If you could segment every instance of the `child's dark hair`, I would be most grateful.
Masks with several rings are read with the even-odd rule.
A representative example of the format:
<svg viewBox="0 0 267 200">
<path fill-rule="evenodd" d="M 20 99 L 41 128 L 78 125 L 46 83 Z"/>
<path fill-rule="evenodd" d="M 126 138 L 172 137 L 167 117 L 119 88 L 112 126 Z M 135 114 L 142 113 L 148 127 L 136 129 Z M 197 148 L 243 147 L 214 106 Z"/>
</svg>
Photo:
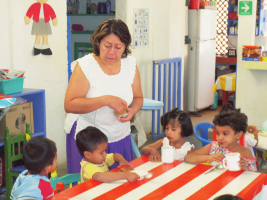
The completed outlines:
<svg viewBox="0 0 267 200">
<path fill-rule="evenodd" d="M 76 145 L 81 155 L 84 156 L 84 152 L 87 151 L 92 153 L 97 147 L 99 145 L 104 142 L 107 142 L 107 136 L 101 131 L 95 127 L 88 126 L 88 127 L 84 129 L 77 133 L 76 138 Z"/>
<path fill-rule="evenodd" d="M 247 115 L 246 115 L 243 113 L 241 113 L 243 117 L 247 120 L 248 119 Z"/>
<path fill-rule="evenodd" d="M 214 125 L 223 126 L 230 126 L 236 133 L 242 131 L 245 133 L 247 128 L 247 125 L 246 120 L 242 114 L 238 112 L 234 111 L 229 111 L 227 112 L 223 112 L 215 116 L 215 117 L 213 121 Z"/>
<path fill-rule="evenodd" d="M 46 167 L 53 164 L 53 161 L 56 155 L 57 151 L 56 145 L 55 142 L 47 138 L 41 136 L 37 136 L 32 138 L 25 143 L 23 147 L 23 159 L 25 166 L 31 174 L 38 174 Z"/>
<path fill-rule="evenodd" d="M 178 108 L 175 108 L 170 111 L 166 113 L 162 116 L 161 117 L 161 126 L 162 124 L 164 131 L 165 129 L 165 128 L 171 120 L 173 120 L 178 121 L 181 125 L 181 133 L 182 137 L 187 137 L 193 134 L 193 127 L 191 119 L 187 113 L 181 110 L 178 110 Z"/>
<path fill-rule="evenodd" d="M 229 194 L 224 194 L 226 195 L 222 195 L 215 198 L 214 200 L 242 200 L 242 198 L 240 198 L 240 197 Z"/>
<path fill-rule="evenodd" d="M 222 108 L 220 111 L 220 113 L 224 112 L 225 111 L 235 111 L 240 112 L 240 108 L 238 109 L 234 108 L 234 106 L 230 103 L 226 103 Z"/>
</svg>

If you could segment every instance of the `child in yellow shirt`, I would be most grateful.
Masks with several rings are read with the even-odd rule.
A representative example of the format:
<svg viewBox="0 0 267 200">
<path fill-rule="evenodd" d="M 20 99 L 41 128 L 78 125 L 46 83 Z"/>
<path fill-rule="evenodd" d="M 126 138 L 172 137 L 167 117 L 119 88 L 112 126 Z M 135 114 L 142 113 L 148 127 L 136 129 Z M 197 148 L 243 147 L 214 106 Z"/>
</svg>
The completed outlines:
<svg viewBox="0 0 267 200">
<path fill-rule="evenodd" d="M 112 166 L 115 162 L 119 162 L 119 166 L 126 165 L 133 169 L 133 165 L 126 161 L 121 154 L 117 153 L 113 153 L 109 154 L 106 153 L 107 145 L 107 138 L 105 134 L 95 127 L 88 127 L 80 131 L 76 136 L 76 144 L 78 148 L 79 152 L 83 157 L 81 164 L 81 182 L 91 179 L 95 180 L 99 182 L 110 182 L 119 180 L 123 180 L 125 179 L 130 182 L 133 182 L 140 178 L 136 173 L 130 172 L 109 172 L 108 167 Z"/>
</svg>

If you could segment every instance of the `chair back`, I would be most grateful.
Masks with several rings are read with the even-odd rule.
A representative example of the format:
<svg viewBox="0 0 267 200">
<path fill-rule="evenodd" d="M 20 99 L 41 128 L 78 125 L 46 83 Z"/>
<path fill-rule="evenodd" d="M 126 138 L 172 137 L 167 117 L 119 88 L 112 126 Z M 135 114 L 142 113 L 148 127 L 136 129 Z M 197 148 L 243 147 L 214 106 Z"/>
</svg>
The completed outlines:
<svg viewBox="0 0 267 200">
<path fill-rule="evenodd" d="M 22 148 L 24 144 L 27 140 L 26 134 L 19 134 L 15 136 L 11 137 L 10 136 L 8 127 L 6 127 L 5 131 L 4 144 L 5 164 L 6 185 L 6 195 L 7 199 L 9 199 L 13 185 L 13 177 L 17 177 L 22 171 L 21 170 L 25 171 L 25 167 L 19 166 L 15 171 L 11 171 L 13 167 L 12 163 L 15 161 L 21 160 L 23 157 Z M 28 130 L 30 125 L 27 122 L 26 126 L 26 130 L 27 134 L 31 137 L 31 134 Z"/>
<path fill-rule="evenodd" d="M 194 128 L 194 132 L 198 140 L 200 140 L 202 143 L 203 148 L 205 146 L 211 142 L 212 141 L 208 140 L 208 130 L 209 128 L 214 129 L 214 125 L 210 123 L 206 122 L 203 122 L 196 124 Z"/>
<path fill-rule="evenodd" d="M 51 186 L 54 190 L 55 195 L 56 193 L 64 191 L 64 185 L 69 185 L 70 189 L 71 188 L 73 183 L 75 183 L 79 184 L 81 180 L 81 176 L 80 173 L 70 174 L 65 175 L 59 178 L 58 179 L 57 174 L 56 169 L 55 171 L 51 173 L 51 178 L 50 180 Z"/>
</svg>

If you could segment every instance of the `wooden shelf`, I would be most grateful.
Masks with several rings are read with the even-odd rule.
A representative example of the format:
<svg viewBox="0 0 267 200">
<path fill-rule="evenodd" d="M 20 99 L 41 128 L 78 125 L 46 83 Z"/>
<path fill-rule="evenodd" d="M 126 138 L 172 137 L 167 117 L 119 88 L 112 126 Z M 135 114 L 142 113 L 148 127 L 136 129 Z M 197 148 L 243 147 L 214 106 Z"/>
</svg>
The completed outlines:
<svg viewBox="0 0 267 200">
<path fill-rule="evenodd" d="M 257 61 L 242 61 L 243 68 L 247 69 L 260 70 L 267 70 L 267 62 Z"/>
<path fill-rule="evenodd" d="M 114 16 L 115 18 L 115 14 L 67 14 L 67 16 Z"/>
<path fill-rule="evenodd" d="M 72 34 L 93 34 L 94 31 L 71 31 Z"/>
</svg>

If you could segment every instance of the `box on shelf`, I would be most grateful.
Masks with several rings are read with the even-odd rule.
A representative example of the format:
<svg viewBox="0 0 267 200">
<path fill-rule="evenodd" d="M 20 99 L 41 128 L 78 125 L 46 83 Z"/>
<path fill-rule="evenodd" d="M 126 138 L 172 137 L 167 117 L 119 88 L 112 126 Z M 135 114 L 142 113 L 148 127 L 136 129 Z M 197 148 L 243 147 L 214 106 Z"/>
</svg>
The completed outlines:
<svg viewBox="0 0 267 200">
<path fill-rule="evenodd" d="M 26 130 L 26 123 L 30 123 L 30 129 L 32 134 L 34 133 L 34 129 L 33 112 L 32 102 L 28 102 L 24 104 L 18 104 L 10 107 L 10 108 L 0 121 L 0 139 L 4 139 L 5 132 L 5 128 L 7 127 L 9 128 L 9 132 L 11 137 L 19 134 L 24 134 Z"/>
<path fill-rule="evenodd" d="M 23 88 L 24 78 L 26 77 L 19 77 L 21 78 L 6 79 L 2 79 L 0 82 L 0 94 L 6 94 L 6 95 L 18 93 L 22 92 Z"/>
<path fill-rule="evenodd" d="M 245 46 L 244 44 L 242 51 L 242 60 L 247 61 L 260 61 L 261 59 L 261 53 L 262 47 L 260 46 Z"/>
</svg>

